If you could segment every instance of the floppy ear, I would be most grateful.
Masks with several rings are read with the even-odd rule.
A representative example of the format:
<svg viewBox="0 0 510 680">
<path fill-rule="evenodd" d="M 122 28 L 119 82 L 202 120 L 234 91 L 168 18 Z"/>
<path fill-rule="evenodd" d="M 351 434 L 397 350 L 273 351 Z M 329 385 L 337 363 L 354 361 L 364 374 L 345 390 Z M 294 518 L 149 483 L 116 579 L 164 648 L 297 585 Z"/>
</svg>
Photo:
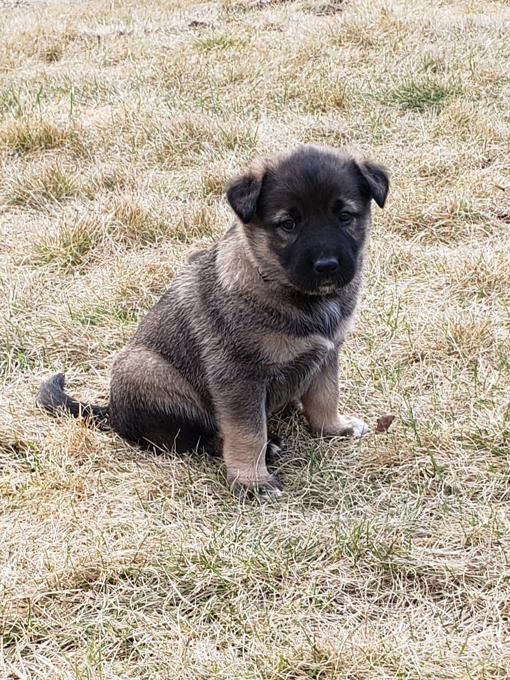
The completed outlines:
<svg viewBox="0 0 510 680">
<path fill-rule="evenodd" d="M 229 203 L 236 214 L 243 223 L 248 224 L 253 218 L 256 212 L 257 202 L 261 191 L 264 172 L 262 168 L 258 168 L 249 171 L 235 178 L 226 185 L 226 195 Z"/>
<path fill-rule="evenodd" d="M 383 208 L 386 200 L 389 189 L 389 176 L 385 167 L 373 161 L 362 161 L 357 163 L 360 171 L 367 185 L 371 196 L 380 208 Z"/>
</svg>

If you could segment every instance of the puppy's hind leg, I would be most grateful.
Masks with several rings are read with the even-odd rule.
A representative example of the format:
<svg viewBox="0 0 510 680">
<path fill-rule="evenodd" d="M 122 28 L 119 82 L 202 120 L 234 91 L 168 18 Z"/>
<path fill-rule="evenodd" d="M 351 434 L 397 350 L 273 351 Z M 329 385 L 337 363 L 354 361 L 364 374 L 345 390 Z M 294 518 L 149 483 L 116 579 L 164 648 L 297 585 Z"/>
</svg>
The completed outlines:
<svg viewBox="0 0 510 680">
<path fill-rule="evenodd" d="M 218 435 L 214 416 L 194 388 L 175 368 L 158 353 L 145 347 L 130 347 L 119 356 L 112 372 L 110 405 L 112 426 L 122 436 L 131 441 L 157 449 L 174 450 L 179 453 L 191 450 L 198 447 L 207 449 L 214 446 Z"/>
</svg>

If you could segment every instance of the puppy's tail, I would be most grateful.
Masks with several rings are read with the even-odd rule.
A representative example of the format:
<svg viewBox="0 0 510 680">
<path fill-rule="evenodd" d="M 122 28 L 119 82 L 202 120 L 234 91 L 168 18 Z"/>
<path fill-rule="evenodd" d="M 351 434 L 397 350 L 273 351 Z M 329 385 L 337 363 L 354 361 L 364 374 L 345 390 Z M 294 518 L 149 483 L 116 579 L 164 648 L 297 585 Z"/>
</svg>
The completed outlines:
<svg viewBox="0 0 510 680">
<path fill-rule="evenodd" d="M 66 411 L 76 418 L 82 417 L 95 424 L 101 429 L 109 429 L 109 406 L 99 406 L 80 402 L 67 395 L 64 390 L 65 381 L 65 377 L 63 373 L 58 373 L 44 381 L 40 387 L 37 395 L 36 402 L 51 414 L 56 414 L 61 411 Z"/>
</svg>

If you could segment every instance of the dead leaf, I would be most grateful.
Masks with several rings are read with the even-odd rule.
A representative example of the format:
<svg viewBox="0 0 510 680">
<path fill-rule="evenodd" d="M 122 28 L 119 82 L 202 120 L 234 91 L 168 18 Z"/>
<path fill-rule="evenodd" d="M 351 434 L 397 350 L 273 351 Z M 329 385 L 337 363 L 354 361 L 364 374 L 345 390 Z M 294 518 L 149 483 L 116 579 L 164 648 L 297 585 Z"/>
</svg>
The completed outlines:
<svg viewBox="0 0 510 680">
<path fill-rule="evenodd" d="M 397 416 L 391 414 L 387 414 L 382 416 L 378 418 L 375 431 L 377 433 L 386 433 L 393 422 Z"/>
</svg>

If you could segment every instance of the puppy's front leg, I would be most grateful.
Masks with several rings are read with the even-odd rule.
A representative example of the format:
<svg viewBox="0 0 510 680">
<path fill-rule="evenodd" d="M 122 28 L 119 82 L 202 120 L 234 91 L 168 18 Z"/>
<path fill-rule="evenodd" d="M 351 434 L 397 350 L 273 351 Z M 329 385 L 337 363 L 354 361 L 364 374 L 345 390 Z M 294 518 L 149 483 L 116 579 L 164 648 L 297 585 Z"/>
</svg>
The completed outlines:
<svg viewBox="0 0 510 680">
<path fill-rule="evenodd" d="M 368 432 L 368 426 L 360 419 L 339 414 L 337 409 L 339 396 L 338 355 L 338 349 L 329 354 L 326 362 L 320 371 L 313 379 L 308 389 L 301 399 L 303 409 L 312 430 L 320 435 L 361 437 Z"/>
<path fill-rule="evenodd" d="M 277 496 L 281 494 L 281 484 L 277 478 L 269 473 L 266 466 L 267 429 L 265 402 L 266 398 L 265 386 L 250 384 L 242 386 L 242 390 L 229 386 L 230 391 L 223 389 L 216 393 L 215 400 L 223 443 L 223 456 L 227 470 L 227 480 L 236 494 L 241 497 L 253 492 L 269 496 Z"/>
</svg>

